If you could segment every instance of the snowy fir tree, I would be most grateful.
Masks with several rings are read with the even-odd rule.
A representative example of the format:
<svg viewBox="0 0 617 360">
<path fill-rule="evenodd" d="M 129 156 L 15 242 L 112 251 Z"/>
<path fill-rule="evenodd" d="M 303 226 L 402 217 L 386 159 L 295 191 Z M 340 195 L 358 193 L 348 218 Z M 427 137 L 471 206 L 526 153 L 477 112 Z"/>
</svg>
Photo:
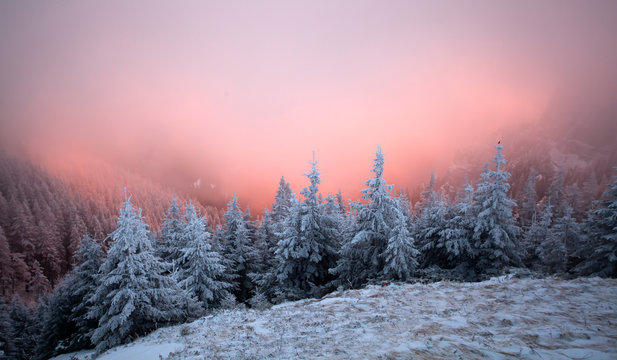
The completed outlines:
<svg viewBox="0 0 617 360">
<path fill-rule="evenodd" d="M 565 239 L 559 236 L 559 235 L 553 228 L 553 223 L 552 219 L 553 215 L 553 207 L 549 202 L 542 213 L 542 217 L 539 224 L 541 229 L 540 237 L 536 249 L 536 255 L 542 265 L 543 270 L 550 273 L 558 272 L 562 272 L 565 270 L 566 260 L 566 252 Z"/>
<path fill-rule="evenodd" d="M 594 275 L 610 277 L 617 277 L 617 176 L 613 176 L 613 183 L 608 184 L 608 188 L 603 194 L 603 199 L 596 202 L 596 208 L 590 211 L 590 216 L 588 220 L 588 226 L 591 246 L 589 247 L 583 263 L 578 266 L 577 272 L 587 275 Z"/>
<path fill-rule="evenodd" d="M 387 246 L 383 253 L 384 261 L 383 278 L 389 280 L 397 280 L 406 281 L 412 277 L 418 265 L 417 259 L 420 253 L 415 247 L 414 240 L 409 231 L 407 225 L 406 218 L 402 210 L 399 207 L 397 217 L 393 223 L 393 227 L 388 234 Z"/>
<path fill-rule="evenodd" d="M 234 195 L 227 206 L 227 210 L 225 214 L 225 228 L 222 234 L 223 240 L 223 252 L 232 282 L 233 286 L 233 292 L 239 302 L 246 302 L 249 298 L 254 285 L 249 275 L 254 272 L 253 267 L 257 256 L 251 240 L 251 236 L 245 216 L 238 203 L 238 198 Z"/>
<path fill-rule="evenodd" d="M 525 266 L 539 270 L 539 268 L 542 262 L 540 258 L 540 249 L 542 245 L 546 241 L 549 229 L 552 224 L 552 208 L 549 203 L 540 212 L 533 216 L 531 224 L 525 232 L 521 244 L 521 252 L 522 260 Z"/>
<path fill-rule="evenodd" d="M 206 307 L 210 307 L 217 304 L 222 298 L 226 296 L 231 285 L 223 280 L 225 271 L 221 255 L 211 249 L 211 234 L 207 231 L 206 220 L 203 216 L 199 215 L 193 205 L 189 203 L 186 207 L 185 212 L 186 223 L 183 234 L 185 246 L 182 250 L 182 257 L 180 263 L 180 267 L 177 276 L 180 286 L 191 294 Z"/>
<path fill-rule="evenodd" d="M 259 293 L 260 297 L 263 296 L 268 299 L 275 298 L 276 277 L 274 273 L 275 261 L 276 260 L 275 253 L 277 244 L 279 237 L 275 230 L 275 225 L 273 219 L 273 213 L 266 207 L 264 210 L 264 215 L 257 229 L 256 233 L 255 250 L 258 258 L 261 259 L 254 267 L 253 272 L 249 274 L 252 280 L 257 285 L 253 291 L 253 297 Z M 254 301 L 261 302 L 260 298 Z"/>
<path fill-rule="evenodd" d="M 423 267 L 427 267 L 433 264 L 443 264 L 444 255 L 443 238 L 441 232 L 445 228 L 446 222 L 447 204 L 442 194 L 435 189 L 436 181 L 434 173 L 431 173 L 431 178 L 429 184 L 421 194 L 421 200 L 416 207 L 418 213 L 416 217 L 415 229 L 415 233 L 422 256 L 422 263 Z"/>
<path fill-rule="evenodd" d="M 535 217 L 537 209 L 537 202 L 536 179 L 536 173 L 534 169 L 531 170 L 524 187 L 524 191 L 521 205 L 519 213 L 519 220 L 522 227 L 526 229 L 530 226 L 532 222 Z"/>
<path fill-rule="evenodd" d="M 468 263 L 475 255 L 470 242 L 473 231 L 474 218 L 472 213 L 473 209 L 473 200 L 474 190 L 467 180 L 462 193 L 456 204 L 449 206 L 446 211 L 446 219 L 441 230 L 439 230 L 437 238 L 435 242 L 435 251 L 437 258 L 430 262 L 438 262 L 439 266 L 449 269 Z"/>
<path fill-rule="evenodd" d="M 481 273 L 494 273 L 499 272 L 505 267 L 511 265 L 517 266 L 521 264 L 519 240 L 520 229 L 514 224 L 515 220 L 512 213 L 512 208 L 516 206 L 515 202 L 507 196 L 510 186 L 508 182 L 510 175 L 505 169 L 506 160 L 502 153 L 503 146 L 499 143 L 496 147 L 496 155 L 494 159 L 495 170 L 490 170 L 486 165 L 475 195 L 475 213 L 477 218 L 474 225 L 473 246 L 478 252 L 476 259 L 476 269 Z"/>
<path fill-rule="evenodd" d="M 182 250 L 185 246 L 185 238 L 183 237 L 185 224 L 182 218 L 177 198 L 173 197 L 170 206 L 166 213 L 162 229 L 161 230 L 160 241 L 157 242 L 155 248 L 156 254 L 166 263 L 170 266 L 169 272 L 173 273 L 175 271 L 182 256 Z"/>
<path fill-rule="evenodd" d="M 305 175 L 311 184 L 300 192 L 305 199 L 293 206 L 285 224 L 285 229 L 276 248 L 277 263 L 275 272 L 281 291 L 289 297 L 298 298 L 320 294 L 324 287 L 331 279 L 328 270 L 336 264 L 337 250 L 334 235 L 336 231 L 323 213 L 319 193 L 320 174 L 317 167 L 317 161 L 313 158 L 311 165 L 311 172 Z"/>
<path fill-rule="evenodd" d="M 90 301 L 94 294 L 97 286 L 97 280 L 98 272 L 103 260 L 104 254 L 100 244 L 94 239 L 86 234 L 83 238 L 76 252 L 75 257 L 77 264 L 70 274 L 70 281 L 66 280 L 70 287 L 71 296 L 75 298 L 76 305 L 71 309 L 70 321 L 74 323 L 76 328 L 71 340 L 71 344 L 72 348 L 86 348 L 91 346 L 91 337 L 92 333 L 97 326 L 97 321 L 88 317 L 88 309 L 92 305 Z"/>
<path fill-rule="evenodd" d="M 114 346 L 128 342 L 155 329 L 159 326 L 184 320 L 194 311 L 194 300 L 180 288 L 174 278 L 164 274 L 165 268 L 163 263 L 154 253 L 148 228 L 143 219 L 141 212 L 134 209 L 125 189 L 125 200 L 118 219 L 117 229 L 110 234 L 112 242 L 106 258 L 100 268 L 100 274 L 97 280 L 98 286 L 91 300 L 93 305 L 89 312 L 90 317 L 98 320 L 98 326 L 91 338 L 99 353 Z"/>
<path fill-rule="evenodd" d="M 344 243 L 340 252 L 340 258 L 335 268 L 331 269 L 331 273 L 338 275 L 338 285 L 346 287 L 359 287 L 371 279 L 376 279 L 382 277 L 386 261 L 384 254 L 391 236 L 392 229 L 400 225 L 396 222 L 401 220 L 400 211 L 397 200 L 392 198 L 391 191 L 393 186 L 387 185 L 383 177 L 384 166 L 385 162 L 382 150 L 379 146 L 374 161 L 374 165 L 371 170 L 375 175 L 366 182 L 367 188 L 362 191 L 362 198 L 369 203 L 358 205 L 355 230 L 352 238 Z M 399 227 L 401 236 L 405 237 L 403 229 Z"/>
<path fill-rule="evenodd" d="M 565 207 L 563 216 L 555 219 L 551 231 L 554 233 L 551 235 L 558 239 L 563 239 L 565 250 L 565 270 L 571 270 L 572 261 L 577 249 L 581 247 L 583 237 L 581 224 L 573 217 L 574 210 L 570 207 Z"/>
</svg>

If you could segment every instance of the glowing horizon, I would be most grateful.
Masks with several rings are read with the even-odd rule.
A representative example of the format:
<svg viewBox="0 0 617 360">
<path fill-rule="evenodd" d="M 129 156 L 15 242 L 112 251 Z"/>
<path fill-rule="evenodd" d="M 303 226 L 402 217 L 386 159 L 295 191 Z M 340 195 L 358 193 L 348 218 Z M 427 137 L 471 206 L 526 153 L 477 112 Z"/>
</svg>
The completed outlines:
<svg viewBox="0 0 617 360">
<path fill-rule="evenodd" d="M 512 124 L 544 122 L 567 110 L 571 97 L 580 102 L 574 109 L 587 116 L 600 99 L 614 101 L 617 21 L 617 4 L 611 1 L 581 2 L 576 1 L 520 2 L 515 3 L 474 1 L 415 2 L 395 1 L 384 4 L 369 1 L 232 3 L 224 2 L 110 2 L 88 3 L 69 1 L 60 3 L 8 2 L 0 4 L 0 44 L 5 54 L 0 62 L 0 148 L 22 154 L 57 169 L 72 161 L 84 164 L 94 159 L 113 163 L 174 187 L 189 188 L 199 178 L 204 189 L 200 197 L 218 204 L 234 192 L 258 211 L 271 202 L 281 175 L 286 177 L 296 192 L 308 184 L 301 174 L 308 172 L 311 153 L 315 149 L 322 176 L 322 194 L 342 190 L 347 197 L 356 197 L 369 175 L 375 150 L 380 144 L 386 155 L 385 180 L 406 188 L 428 180 L 430 170 L 444 171 L 458 150 L 471 146 L 492 147 L 496 131 Z"/>
</svg>

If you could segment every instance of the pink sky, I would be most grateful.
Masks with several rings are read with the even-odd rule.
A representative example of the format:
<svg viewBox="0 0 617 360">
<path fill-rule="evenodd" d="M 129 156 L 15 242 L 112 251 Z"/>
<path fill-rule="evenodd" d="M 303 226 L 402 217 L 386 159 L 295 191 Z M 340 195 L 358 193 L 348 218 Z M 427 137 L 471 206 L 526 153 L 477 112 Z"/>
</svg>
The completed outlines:
<svg viewBox="0 0 617 360">
<path fill-rule="evenodd" d="M 285 174 L 296 191 L 307 184 L 303 177 L 314 149 L 321 166 L 324 193 L 342 189 L 345 196 L 356 197 L 367 179 L 377 144 L 386 152 L 386 179 L 404 188 L 427 180 L 431 170 L 444 171 L 457 150 L 482 142 L 492 146 L 499 128 L 515 122 L 541 122 L 548 108 L 565 96 L 591 96 L 577 86 L 582 83 L 603 89 L 614 85 L 617 60 L 617 1 L 308 1 L 304 2 L 202 1 L 1 2 L 0 7 L 0 145 L 10 152 L 23 153 L 52 167 L 74 160 L 96 158 L 129 168 L 177 188 L 187 188 L 197 179 L 217 187 L 202 189 L 202 197 L 218 202 L 236 191 L 242 200 L 260 208 L 271 202 L 280 176 Z"/>
</svg>

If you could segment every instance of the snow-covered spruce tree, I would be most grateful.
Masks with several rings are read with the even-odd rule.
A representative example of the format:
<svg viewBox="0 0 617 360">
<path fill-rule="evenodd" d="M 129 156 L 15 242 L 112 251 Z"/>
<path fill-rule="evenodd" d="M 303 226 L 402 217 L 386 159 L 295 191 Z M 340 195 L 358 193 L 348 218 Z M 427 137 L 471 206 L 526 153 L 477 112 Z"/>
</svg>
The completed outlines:
<svg viewBox="0 0 617 360">
<path fill-rule="evenodd" d="M 608 189 L 604 192 L 602 200 L 596 201 L 596 208 L 590 211 L 590 215 L 587 221 L 590 234 L 589 249 L 586 259 L 577 267 L 577 271 L 584 275 L 594 275 L 608 277 L 617 277 L 617 176 L 614 176 L 612 183 L 608 184 Z"/>
<path fill-rule="evenodd" d="M 524 187 L 521 206 L 519 213 L 519 219 L 521 226 L 526 230 L 532 223 L 537 211 L 537 202 L 536 179 L 536 173 L 534 169 L 531 169 L 530 173 Z"/>
<path fill-rule="evenodd" d="M 318 190 L 320 179 L 317 163 L 313 157 L 311 164 L 311 172 L 304 175 L 310 180 L 310 186 L 300 191 L 305 200 L 293 207 L 286 223 L 286 228 L 276 249 L 277 261 L 277 268 L 275 272 L 281 289 L 294 297 L 303 297 L 320 295 L 323 289 L 331 280 L 328 270 L 336 264 L 337 252 L 335 236 L 336 230 L 323 213 Z"/>
<path fill-rule="evenodd" d="M 293 192 L 290 187 L 289 183 L 286 182 L 284 177 L 281 177 L 275 198 L 272 208 L 272 219 L 274 223 L 278 223 L 283 221 L 289 213 L 294 201 L 295 196 Z"/>
<path fill-rule="evenodd" d="M 581 225 L 573 216 L 574 210 L 570 207 L 566 207 L 563 216 L 556 219 L 554 222 L 552 230 L 554 236 L 558 239 L 563 239 L 565 246 L 565 270 L 570 271 L 576 260 L 574 257 L 577 250 L 582 244 L 582 229 Z"/>
<path fill-rule="evenodd" d="M 435 189 L 435 185 L 436 181 L 434 173 L 431 173 L 431 177 L 429 185 L 421 194 L 421 200 L 416 207 L 418 213 L 416 217 L 415 232 L 421 254 L 421 263 L 423 267 L 428 267 L 434 264 L 440 265 L 444 265 L 446 255 L 443 247 L 440 243 L 442 239 L 442 230 L 445 229 L 447 209 L 447 203 L 441 193 Z"/>
<path fill-rule="evenodd" d="M 244 214 L 239 205 L 237 197 L 234 195 L 227 206 L 227 210 L 225 214 L 225 228 L 222 234 L 223 240 L 223 252 L 228 270 L 228 275 L 232 276 L 233 293 L 239 302 L 246 302 L 249 298 L 254 285 L 249 275 L 254 272 L 253 267 L 256 255 L 255 250 L 251 241 L 251 235 Z"/>
<path fill-rule="evenodd" d="M 393 222 L 393 226 L 388 234 L 387 246 L 383 253 L 384 261 L 384 267 L 382 277 L 388 280 L 398 280 L 405 281 L 412 277 L 418 265 L 418 258 L 420 254 L 415 246 L 413 238 L 409 232 L 407 225 L 406 217 L 401 209 L 397 208 L 397 212 L 396 217 Z"/>
<path fill-rule="evenodd" d="M 566 250 L 564 238 L 560 237 L 558 233 L 554 231 L 552 217 L 553 217 L 552 206 L 550 203 L 544 209 L 540 223 L 540 227 L 543 229 L 544 237 L 540 242 L 536 248 L 536 254 L 542 265 L 543 270 L 548 273 L 562 272 L 565 270 L 566 260 Z"/>
<path fill-rule="evenodd" d="M 41 315 L 38 320 L 40 331 L 37 338 L 35 350 L 35 359 L 47 359 L 65 352 L 69 352 L 77 349 L 71 348 L 71 340 L 76 328 L 75 323 L 70 320 L 71 308 L 78 304 L 74 302 L 76 298 L 72 297 L 70 292 L 72 287 L 73 277 L 70 273 L 64 281 L 56 286 L 51 294 L 40 299 L 38 306 L 37 313 Z"/>
<path fill-rule="evenodd" d="M 521 255 L 523 264 L 529 268 L 533 268 L 537 270 L 541 270 L 542 261 L 540 257 L 540 249 L 543 243 L 545 243 L 549 229 L 552 224 L 552 207 L 547 203 L 542 210 L 533 216 L 531 224 L 524 233 L 521 243 Z"/>
<path fill-rule="evenodd" d="M 180 260 L 179 270 L 177 274 L 177 278 L 180 286 L 191 294 L 207 308 L 216 305 L 222 298 L 226 296 L 231 285 L 227 282 L 223 280 L 225 271 L 220 254 L 212 250 L 211 243 L 211 234 L 207 231 L 206 224 L 206 220 L 203 216 L 199 215 L 193 205 L 189 203 L 185 209 L 185 215 L 186 223 L 183 234 L 185 247 L 181 250 L 183 255 Z"/>
<path fill-rule="evenodd" d="M 382 150 L 379 146 L 374 161 L 374 165 L 371 171 L 376 175 L 366 182 L 367 188 L 362 190 L 362 198 L 369 203 L 356 205 L 357 209 L 355 232 L 351 240 L 344 243 L 340 252 L 340 257 L 336 267 L 329 271 L 338 277 L 338 284 L 345 287 L 359 287 L 371 279 L 376 279 L 382 277 L 385 264 L 384 253 L 388 245 L 392 229 L 400 218 L 400 210 L 396 200 L 391 197 L 392 185 L 387 185 L 383 177 L 384 166 L 385 162 Z"/>
<path fill-rule="evenodd" d="M 8 241 L 5 235 L 4 230 L 0 226 L 0 296 L 5 296 L 9 294 L 13 281 L 13 271 L 14 271 L 12 262 L 10 249 Z"/>
<path fill-rule="evenodd" d="M 473 207 L 473 200 L 474 188 L 466 181 L 462 194 L 455 205 L 448 206 L 443 227 L 439 232 L 435 244 L 435 248 L 437 251 L 437 258 L 440 258 L 441 263 L 439 265 L 444 268 L 453 268 L 458 266 L 467 264 L 475 255 L 470 243 L 473 232 L 473 228 L 474 218 L 472 213 Z"/>
<path fill-rule="evenodd" d="M 276 277 L 274 273 L 275 261 L 275 253 L 278 237 L 274 229 L 274 223 L 272 219 L 273 213 L 266 207 L 264 210 L 264 215 L 261 222 L 258 227 L 256 232 L 255 251 L 261 261 L 256 264 L 253 271 L 249 275 L 256 286 L 253 292 L 253 297 L 259 295 L 271 300 L 275 296 L 275 292 Z M 260 303 L 262 299 L 255 299 L 255 303 Z"/>
<path fill-rule="evenodd" d="M 496 155 L 494 159 L 496 170 L 490 170 L 486 165 L 475 195 L 475 209 L 476 219 L 473 237 L 473 246 L 478 253 L 475 264 L 478 272 L 488 274 L 498 273 L 509 265 L 517 266 L 521 265 L 519 239 L 520 228 L 514 224 L 515 220 L 512 213 L 512 208 L 517 204 L 507 195 L 510 188 L 508 181 L 510 174 L 504 168 L 506 161 L 502 153 L 503 146 L 499 143 L 496 147 Z"/>
<path fill-rule="evenodd" d="M 91 305 L 90 300 L 94 294 L 97 287 L 97 281 L 98 271 L 102 263 L 104 255 L 100 245 L 97 241 L 86 234 L 83 238 L 76 252 L 75 257 L 77 264 L 67 278 L 66 282 L 69 286 L 69 291 L 75 305 L 71 307 L 71 313 L 69 317 L 69 321 L 75 324 L 75 329 L 69 345 L 71 349 L 80 349 L 92 347 L 91 338 L 92 333 L 97 327 L 97 321 L 88 317 L 88 310 Z"/>
<path fill-rule="evenodd" d="M 182 256 L 182 250 L 185 246 L 185 238 L 183 237 L 185 224 L 183 220 L 177 198 L 173 197 L 170 206 L 166 213 L 163 225 L 161 229 L 160 241 L 156 242 L 155 251 L 158 256 L 169 266 L 168 272 L 173 273 L 176 269 L 179 261 Z"/>
<path fill-rule="evenodd" d="M 112 242 L 105 260 L 100 268 L 100 274 L 97 280 L 98 286 L 91 300 L 92 305 L 87 316 L 98 320 L 98 326 L 91 337 L 98 353 L 110 348 L 130 341 L 155 329 L 159 326 L 184 320 L 195 311 L 195 303 L 188 293 L 181 289 L 174 278 L 164 274 L 165 267 L 162 261 L 154 255 L 148 228 L 141 214 L 134 209 L 125 189 L 125 199 L 117 224 L 117 229 L 110 234 Z"/>
<path fill-rule="evenodd" d="M 0 298 L 0 355 L 7 359 L 19 359 L 18 354 L 18 350 L 15 344 L 15 331 L 10 314 L 11 307 L 1 295 Z"/>
</svg>

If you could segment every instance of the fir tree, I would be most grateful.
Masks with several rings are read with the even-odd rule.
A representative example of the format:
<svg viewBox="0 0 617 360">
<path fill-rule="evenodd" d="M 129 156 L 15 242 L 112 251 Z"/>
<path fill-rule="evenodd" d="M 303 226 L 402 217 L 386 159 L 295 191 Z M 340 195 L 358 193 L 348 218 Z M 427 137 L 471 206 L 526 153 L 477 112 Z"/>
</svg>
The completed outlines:
<svg viewBox="0 0 617 360">
<path fill-rule="evenodd" d="M 335 239 L 336 231 L 333 225 L 323 213 L 318 186 L 320 182 L 320 174 L 317 167 L 317 161 L 313 159 L 311 166 L 311 172 L 305 175 L 310 181 L 309 187 L 303 189 L 301 193 L 304 199 L 299 205 L 293 208 L 292 213 L 288 218 L 287 227 L 279 244 L 276 252 L 279 265 L 276 273 L 282 288 L 290 291 L 296 296 L 318 295 L 322 289 L 331 279 L 328 270 L 336 264 L 337 251 Z"/>
<path fill-rule="evenodd" d="M 492 172 L 486 165 L 477 188 L 475 199 L 475 213 L 477 218 L 474 226 L 473 245 L 478 252 L 476 267 L 481 273 L 493 273 L 498 272 L 508 265 L 520 266 L 519 245 L 519 237 L 520 230 L 514 223 L 514 218 L 512 214 L 512 208 L 516 206 L 515 202 L 507 196 L 510 186 L 508 182 L 510 175 L 504 168 L 506 161 L 502 153 L 503 146 L 499 143 L 496 147 L 497 152 L 494 161 L 496 168 Z"/>
<path fill-rule="evenodd" d="M 109 235 L 113 241 L 106 258 L 100 268 L 100 275 L 98 279 L 98 286 L 91 301 L 93 305 L 89 312 L 89 316 L 98 320 L 98 326 L 91 338 L 96 347 L 98 353 L 147 333 L 162 325 L 181 321 L 187 318 L 189 311 L 195 310 L 193 300 L 180 288 L 172 277 L 164 274 L 165 267 L 159 258 L 155 257 L 150 239 L 150 234 L 141 214 L 134 209 L 129 198 L 125 196 L 125 202 L 121 209 L 116 230 Z"/>
<path fill-rule="evenodd" d="M 383 278 L 390 280 L 398 280 L 405 281 L 412 277 L 418 265 L 417 259 L 420 253 L 415 247 L 414 240 L 408 230 L 405 216 L 402 210 L 399 209 L 396 219 L 391 230 L 388 235 L 388 242 L 383 254 L 384 260 Z"/>
<path fill-rule="evenodd" d="M 439 191 L 435 190 L 435 185 L 436 181 L 434 173 L 431 173 L 431 177 L 429 185 L 421 194 L 422 199 L 417 205 L 418 213 L 415 226 L 416 236 L 418 240 L 422 254 L 422 263 L 423 267 L 427 267 L 433 264 L 444 265 L 444 260 L 445 254 L 442 242 L 442 232 L 446 226 L 446 216 L 448 207 L 443 195 Z"/>
<path fill-rule="evenodd" d="M 366 182 L 367 188 L 362 191 L 362 198 L 369 203 L 357 205 L 357 222 L 354 235 L 351 240 L 344 243 L 340 253 L 340 258 L 335 269 L 331 269 L 331 273 L 338 275 L 338 284 L 347 287 L 356 287 L 364 284 L 371 279 L 376 279 L 383 275 L 385 260 L 384 253 L 391 238 L 390 233 L 396 222 L 400 219 L 397 201 L 391 197 L 392 185 L 387 185 L 383 177 L 384 166 L 385 162 L 383 154 L 379 146 L 374 161 L 374 165 L 371 171 L 376 175 Z"/>
<path fill-rule="evenodd" d="M 225 269 L 220 255 L 211 249 L 211 234 L 207 231 L 205 218 L 197 213 L 193 205 L 189 203 L 185 210 L 186 225 L 184 229 L 184 242 L 186 246 L 182 251 L 181 265 L 178 275 L 179 285 L 194 296 L 199 301 L 207 307 L 215 305 L 227 294 L 227 290 L 231 285 L 223 280 Z"/>
<path fill-rule="evenodd" d="M 588 220 L 588 227 L 590 230 L 590 253 L 585 256 L 585 261 L 577 268 L 578 272 L 587 275 L 594 275 L 610 277 L 617 277 L 617 176 L 613 176 L 613 182 L 607 185 L 608 189 L 604 192 L 602 200 L 596 201 L 596 208 L 590 211 L 590 216 Z"/>
<path fill-rule="evenodd" d="M 92 305 L 91 300 L 95 293 L 97 286 L 97 280 L 98 272 L 102 264 L 104 254 L 100 244 L 88 234 L 84 235 L 75 255 L 77 263 L 70 276 L 70 292 L 72 297 L 76 299 L 73 303 L 75 303 L 71 310 L 70 319 L 75 325 L 75 331 L 71 341 L 72 348 L 77 349 L 87 348 L 91 347 L 91 336 L 93 331 L 97 328 L 98 322 L 88 316 L 88 310 Z"/>
<path fill-rule="evenodd" d="M 536 214 L 537 195 L 536 188 L 536 173 L 534 169 L 531 169 L 530 173 L 524 187 L 523 199 L 519 213 L 519 217 L 522 228 L 526 228 L 531 225 L 532 221 Z"/>
<path fill-rule="evenodd" d="M 227 211 L 225 214 L 225 229 L 222 234 L 223 240 L 223 252 L 232 280 L 234 294 L 239 302 L 243 302 L 247 301 L 254 286 L 249 274 L 253 273 L 253 266 L 256 254 L 251 241 L 251 235 L 244 214 L 239 206 L 237 197 L 234 195 L 227 206 Z"/>
<path fill-rule="evenodd" d="M 177 199 L 174 196 L 166 213 L 163 225 L 161 232 L 160 241 L 156 243 L 155 249 L 157 254 L 165 263 L 169 264 L 170 268 L 169 271 L 173 273 L 177 267 L 181 257 L 182 257 L 182 250 L 185 246 L 185 239 L 183 236 L 185 229 L 185 222 L 183 221 Z"/>
</svg>

